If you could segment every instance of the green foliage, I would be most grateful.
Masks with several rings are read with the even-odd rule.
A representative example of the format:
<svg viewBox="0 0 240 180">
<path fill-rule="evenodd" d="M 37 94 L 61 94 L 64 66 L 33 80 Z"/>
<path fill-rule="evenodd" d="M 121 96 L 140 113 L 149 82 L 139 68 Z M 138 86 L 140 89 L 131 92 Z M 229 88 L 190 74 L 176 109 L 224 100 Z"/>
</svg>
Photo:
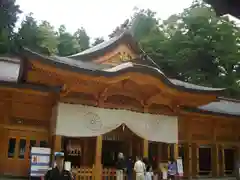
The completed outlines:
<svg viewBox="0 0 240 180">
<path fill-rule="evenodd" d="M 58 43 L 59 41 L 58 47 L 59 55 L 62 56 L 66 56 L 74 54 L 80 52 L 81 49 L 79 44 L 77 40 L 74 36 L 67 32 L 66 33 L 66 29 L 64 25 L 61 25 L 58 31 Z"/>
<path fill-rule="evenodd" d="M 74 35 L 78 42 L 80 46 L 81 50 L 82 51 L 88 49 L 90 46 L 90 39 L 85 30 L 82 26 L 81 28 L 77 30 L 74 34 Z"/>
<path fill-rule="evenodd" d="M 21 45 L 22 44 L 24 46 L 28 46 L 32 48 L 33 50 L 37 50 L 37 48 L 39 43 L 39 39 L 37 35 L 39 30 L 38 28 L 37 21 L 33 18 L 32 14 L 28 14 L 25 19 L 22 21 L 21 26 L 19 29 L 18 34 L 18 39 Z"/>
<path fill-rule="evenodd" d="M 58 51 L 57 46 L 58 48 L 58 40 L 56 34 L 55 30 L 54 32 L 54 27 L 50 25 L 50 23 L 46 21 L 43 21 L 38 27 L 38 35 L 37 33 L 38 38 L 40 41 L 39 45 L 41 49 L 47 49 L 50 54 L 56 54 Z"/>
<path fill-rule="evenodd" d="M 192 6 L 186 9 L 180 14 L 170 16 L 167 20 L 161 22 L 156 18 L 154 13 L 149 10 L 140 10 L 134 14 L 133 25 L 132 31 L 135 36 L 140 42 L 143 49 L 161 68 L 168 76 L 185 81 L 202 85 L 213 87 L 222 87 L 229 88 L 226 95 L 236 97 L 240 97 L 240 88 L 239 84 L 240 76 L 239 66 L 240 62 L 240 30 L 234 23 L 225 17 L 217 17 L 212 9 L 203 3 L 195 2 Z"/>
<path fill-rule="evenodd" d="M 15 0 L 1 0 L 0 3 L 0 53 L 9 53 L 9 52 L 13 45 L 14 34 L 14 30 L 15 24 L 18 18 L 18 14 L 21 13 L 21 12 L 18 5 L 15 4 Z"/>
<path fill-rule="evenodd" d="M 95 46 L 103 42 L 104 42 L 104 38 L 102 37 L 98 37 L 100 38 L 95 38 L 94 42 L 93 42 L 92 46 Z"/>
</svg>

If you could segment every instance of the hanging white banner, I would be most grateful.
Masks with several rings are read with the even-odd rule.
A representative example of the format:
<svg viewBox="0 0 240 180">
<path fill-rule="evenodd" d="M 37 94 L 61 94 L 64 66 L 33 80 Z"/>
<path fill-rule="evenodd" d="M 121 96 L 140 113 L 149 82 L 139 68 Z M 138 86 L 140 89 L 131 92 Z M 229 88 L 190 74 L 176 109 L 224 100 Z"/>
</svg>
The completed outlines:
<svg viewBox="0 0 240 180">
<path fill-rule="evenodd" d="M 144 113 L 138 113 L 126 110 L 105 109 L 87 106 L 59 103 L 58 110 L 58 114 L 56 128 L 56 134 L 65 136 L 74 137 L 90 137 L 102 135 L 111 131 L 124 124 L 132 131 L 137 135 L 143 138 L 151 141 L 173 143 L 178 143 L 178 122 L 177 117 L 160 115 L 155 115 Z"/>
</svg>

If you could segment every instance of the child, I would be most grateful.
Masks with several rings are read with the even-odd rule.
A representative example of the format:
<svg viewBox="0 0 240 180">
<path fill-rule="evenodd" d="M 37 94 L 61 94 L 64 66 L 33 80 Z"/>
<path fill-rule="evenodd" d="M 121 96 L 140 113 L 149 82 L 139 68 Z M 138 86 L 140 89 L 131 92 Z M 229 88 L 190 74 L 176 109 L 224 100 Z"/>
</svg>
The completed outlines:
<svg viewBox="0 0 240 180">
<path fill-rule="evenodd" d="M 153 167 L 147 166 L 146 170 L 145 179 L 146 180 L 152 180 L 153 175 L 152 168 Z"/>
<path fill-rule="evenodd" d="M 173 180 L 177 179 L 175 178 L 177 174 L 177 168 L 176 161 L 175 160 L 171 160 L 169 163 L 168 168 L 168 179 Z"/>
</svg>

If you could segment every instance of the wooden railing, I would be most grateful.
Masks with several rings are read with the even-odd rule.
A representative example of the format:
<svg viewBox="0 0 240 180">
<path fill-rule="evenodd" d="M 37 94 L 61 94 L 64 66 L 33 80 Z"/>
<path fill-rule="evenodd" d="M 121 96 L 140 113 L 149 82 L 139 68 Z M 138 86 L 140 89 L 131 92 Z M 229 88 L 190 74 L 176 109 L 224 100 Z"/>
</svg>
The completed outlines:
<svg viewBox="0 0 240 180">
<path fill-rule="evenodd" d="M 75 180 L 91 180 L 95 179 L 92 177 L 94 176 L 93 172 L 93 168 L 91 167 L 83 167 L 79 168 L 77 167 L 73 167 L 72 170 L 73 175 Z"/>
<path fill-rule="evenodd" d="M 104 168 L 102 172 L 102 180 L 116 180 L 116 169 L 110 168 Z M 124 178 L 122 179 L 127 180 L 126 174 L 124 172 L 123 177 Z"/>
<path fill-rule="evenodd" d="M 73 175 L 75 180 L 94 180 L 94 167 L 83 167 L 79 168 L 77 167 L 73 167 L 72 170 Z M 102 180 L 116 180 L 116 169 L 112 168 L 103 168 L 102 171 Z M 161 180 L 161 175 L 157 173 L 155 173 L 155 177 L 154 175 L 153 180 Z M 126 180 L 127 180 L 127 177 L 125 173 L 123 175 L 123 179 Z M 135 179 L 135 176 L 133 175 L 134 177 L 131 179 Z M 156 175 L 157 174 L 159 175 Z"/>
<path fill-rule="evenodd" d="M 96 179 L 94 177 L 94 167 L 83 167 L 79 168 L 77 167 L 73 167 L 72 170 L 73 175 L 75 179 L 76 180 L 92 180 Z M 102 171 L 102 180 L 116 180 L 116 170 L 112 168 L 103 168 Z M 124 174 L 123 176 L 124 178 L 122 179 L 127 180 L 126 174 Z"/>
</svg>

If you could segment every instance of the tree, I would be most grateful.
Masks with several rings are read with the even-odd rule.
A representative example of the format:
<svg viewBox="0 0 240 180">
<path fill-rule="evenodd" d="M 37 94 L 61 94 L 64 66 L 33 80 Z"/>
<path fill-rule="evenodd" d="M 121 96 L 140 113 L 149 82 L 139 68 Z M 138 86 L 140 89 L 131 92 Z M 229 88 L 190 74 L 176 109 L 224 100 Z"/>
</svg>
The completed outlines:
<svg viewBox="0 0 240 180">
<path fill-rule="evenodd" d="M 104 38 L 102 37 L 98 37 L 100 38 L 95 38 L 94 42 L 93 42 L 92 46 L 95 46 L 103 42 L 104 42 Z"/>
<path fill-rule="evenodd" d="M 14 30 L 15 24 L 18 18 L 18 14 L 22 13 L 21 12 L 18 5 L 16 5 L 15 0 L 4 0 L 0 1 L 0 23 L 0 54 L 9 52 L 12 47 L 13 46 L 14 46 L 13 40 L 14 38 Z"/>
<path fill-rule="evenodd" d="M 30 14 L 26 16 L 24 20 L 22 22 L 17 35 L 17 41 L 21 44 L 19 45 L 27 47 L 37 52 L 45 54 L 54 54 L 58 52 L 57 45 L 58 47 L 58 38 L 57 34 L 54 29 L 54 28 L 50 23 L 46 21 L 42 21 L 40 25 L 37 24 L 37 22 L 32 15 L 32 13 L 30 13 Z"/>
<path fill-rule="evenodd" d="M 77 30 L 74 34 L 74 36 L 77 40 L 80 46 L 81 51 L 88 49 L 90 45 L 90 39 L 85 30 L 82 26 L 81 28 Z"/>
<path fill-rule="evenodd" d="M 143 49 L 157 64 L 166 74 L 170 77 L 197 84 L 207 86 L 228 88 L 227 94 L 228 96 L 239 97 L 240 91 L 240 75 L 239 71 L 240 57 L 240 29 L 231 21 L 224 17 L 217 17 L 212 8 L 202 2 L 196 1 L 181 13 L 171 15 L 167 20 L 161 21 L 155 17 L 155 13 L 149 10 L 137 10 L 127 25 L 127 29 L 131 30 L 134 36 L 140 43 Z M 116 28 L 119 31 L 123 31 L 122 25 Z M 117 31 L 115 30 L 112 34 L 113 34 Z"/>
<path fill-rule="evenodd" d="M 239 42 L 240 38 L 240 32 L 237 26 L 226 18 L 220 18 L 216 16 L 214 11 L 204 3 L 195 2 L 192 6 L 179 15 L 167 20 L 164 25 L 164 32 L 168 38 L 168 42 L 164 44 L 165 47 L 162 52 L 165 58 L 173 60 L 172 65 L 175 72 L 174 77 L 190 82 L 202 85 L 217 87 L 224 87 L 229 88 L 228 95 L 233 96 L 237 95 L 240 87 L 236 84 L 240 74 L 238 73 L 236 69 L 240 53 L 240 46 Z"/>
<path fill-rule="evenodd" d="M 47 51 L 51 54 L 56 54 L 58 51 L 57 46 L 58 48 L 58 41 L 57 34 L 54 30 L 54 28 L 50 23 L 46 21 L 42 21 L 38 28 L 39 28 L 38 31 L 39 33 L 37 35 L 40 41 L 39 44 L 40 48 L 42 49 L 49 50 Z"/>
<path fill-rule="evenodd" d="M 135 9 L 135 11 L 133 17 L 131 18 L 131 22 L 128 24 L 131 26 L 131 30 L 135 39 L 138 41 L 139 41 L 143 38 L 150 34 L 154 28 L 155 29 L 158 26 L 159 20 L 155 17 L 156 15 L 157 14 L 149 9 L 146 10 L 142 9 Z"/>
<path fill-rule="evenodd" d="M 32 15 L 32 13 L 30 13 L 30 14 L 26 16 L 24 20 L 22 22 L 20 27 L 18 31 L 17 37 L 19 42 L 22 46 L 30 48 L 37 51 L 39 50 L 39 45 L 40 41 L 39 36 L 39 29 L 37 23 L 37 22 Z"/>
<path fill-rule="evenodd" d="M 80 44 L 79 46 L 78 42 L 74 36 L 67 32 L 66 31 L 66 27 L 63 25 L 61 25 L 58 31 L 58 43 L 59 41 L 58 48 L 58 54 L 61 56 L 66 56 L 74 54 L 80 51 Z"/>
</svg>

